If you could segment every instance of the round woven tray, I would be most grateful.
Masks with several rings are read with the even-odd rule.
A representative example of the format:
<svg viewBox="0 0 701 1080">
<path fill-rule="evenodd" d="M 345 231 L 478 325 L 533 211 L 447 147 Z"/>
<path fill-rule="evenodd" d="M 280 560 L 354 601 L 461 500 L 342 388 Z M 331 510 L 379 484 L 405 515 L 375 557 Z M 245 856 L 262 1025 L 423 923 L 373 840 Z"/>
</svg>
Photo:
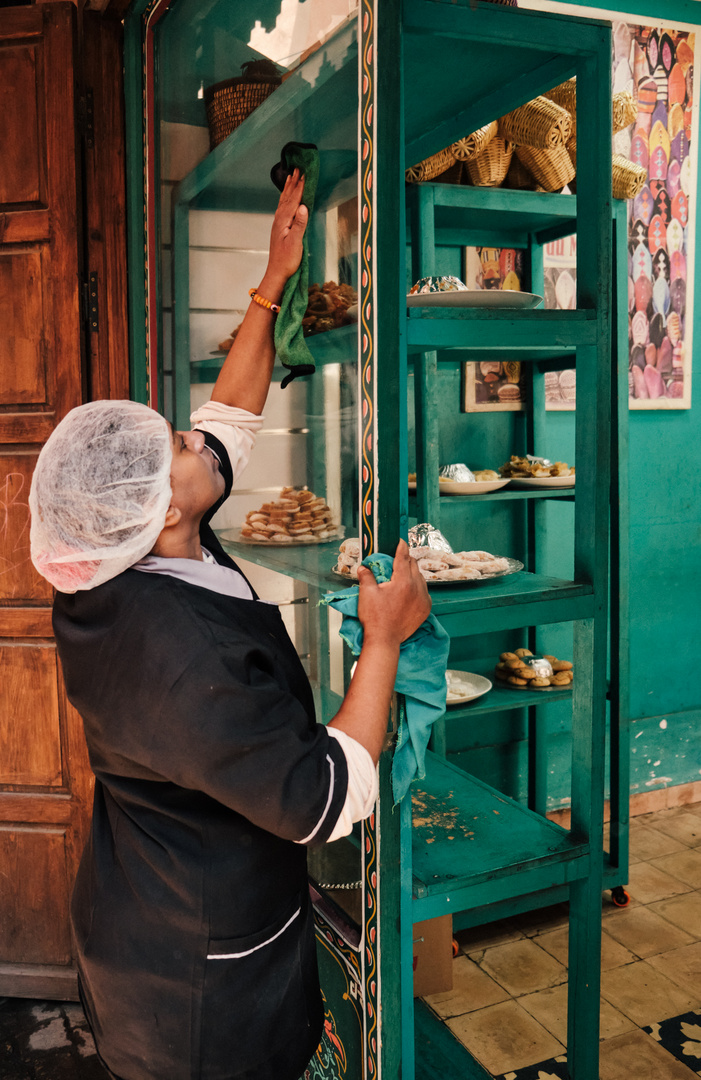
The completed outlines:
<svg viewBox="0 0 701 1080">
<path fill-rule="evenodd" d="M 571 134 L 572 122 L 570 114 L 566 110 L 544 96 L 540 96 L 500 118 L 498 122 L 498 136 L 518 144 L 543 149 L 552 149 L 565 143 Z"/>
<path fill-rule="evenodd" d="M 612 194 L 615 199 L 632 199 L 642 190 L 647 178 L 647 170 L 642 166 L 629 161 L 621 155 L 614 155 L 612 159 Z"/>
<path fill-rule="evenodd" d="M 502 184 L 507 174 L 514 148 L 512 143 L 498 136 L 493 137 L 483 150 L 474 158 L 466 162 L 466 168 L 470 179 L 473 185 L 496 187 Z"/>
<path fill-rule="evenodd" d="M 532 174 L 538 183 L 545 191 L 552 192 L 559 191 L 573 180 L 575 176 L 575 168 L 564 145 L 557 146 L 553 149 L 541 149 L 528 146 L 518 145 L 515 151 L 519 159 Z"/>
</svg>

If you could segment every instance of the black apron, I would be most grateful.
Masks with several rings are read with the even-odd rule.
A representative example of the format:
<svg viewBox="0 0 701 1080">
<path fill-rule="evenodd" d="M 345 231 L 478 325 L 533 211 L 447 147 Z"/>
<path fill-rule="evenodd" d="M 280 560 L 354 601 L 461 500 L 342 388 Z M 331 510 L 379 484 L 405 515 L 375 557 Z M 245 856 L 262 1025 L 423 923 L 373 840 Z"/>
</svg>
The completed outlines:
<svg viewBox="0 0 701 1080">
<path fill-rule="evenodd" d="M 102 1061 L 120 1080 L 297 1080 L 319 1043 L 323 1020 L 306 871 L 305 842 L 324 843 L 332 831 L 346 797 L 347 767 L 340 745 L 315 721 L 311 688 L 276 607 L 258 602 L 225 597 L 171 577 L 130 570 L 91 591 L 56 596 L 54 628 L 69 698 L 82 716 L 96 782 L 92 830 L 77 876 L 72 912 L 84 1006 Z M 202 540 L 221 562 L 233 565 L 210 534 Z"/>
</svg>

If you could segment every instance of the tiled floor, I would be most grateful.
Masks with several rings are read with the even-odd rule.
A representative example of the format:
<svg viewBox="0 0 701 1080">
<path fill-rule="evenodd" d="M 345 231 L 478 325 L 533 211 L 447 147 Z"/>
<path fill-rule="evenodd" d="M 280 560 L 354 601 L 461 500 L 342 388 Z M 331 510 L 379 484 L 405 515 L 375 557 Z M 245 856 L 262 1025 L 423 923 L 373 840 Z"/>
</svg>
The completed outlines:
<svg viewBox="0 0 701 1080">
<path fill-rule="evenodd" d="M 631 864 L 628 890 L 633 898 L 628 909 L 618 909 L 604 896 L 603 917 L 600 1080 L 690 1080 L 701 1075 L 701 803 L 634 817 L 630 830 Z M 427 999 L 429 1005 L 492 1075 L 502 1080 L 567 1080 L 563 1046 L 566 1033 L 567 912 L 564 905 L 459 933 L 461 952 L 454 962 L 454 991 Z M 0 1080 L 106 1080 L 79 1005 L 0 998 Z"/>
<path fill-rule="evenodd" d="M 701 1075 L 701 802 L 690 806 L 662 810 L 632 819 L 630 834 L 631 863 L 628 888 L 632 902 L 627 909 L 616 908 L 605 893 L 602 910 L 601 1080 L 690 1080 Z M 567 1018 L 567 908 L 564 904 L 457 934 L 461 950 L 454 962 L 454 990 L 425 1000 L 492 1076 L 504 1080 L 559 1080 L 568 1076 L 564 1059 Z"/>
</svg>

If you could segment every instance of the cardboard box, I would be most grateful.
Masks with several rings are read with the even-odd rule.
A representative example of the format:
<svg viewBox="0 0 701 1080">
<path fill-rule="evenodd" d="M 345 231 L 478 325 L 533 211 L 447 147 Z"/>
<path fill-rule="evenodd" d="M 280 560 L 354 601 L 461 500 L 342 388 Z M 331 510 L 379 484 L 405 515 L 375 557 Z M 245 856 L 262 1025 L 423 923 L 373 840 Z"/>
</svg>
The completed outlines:
<svg viewBox="0 0 701 1080">
<path fill-rule="evenodd" d="M 421 997 L 452 990 L 453 986 L 452 915 L 448 914 L 437 918 L 415 923 L 413 929 L 414 997 Z"/>
</svg>

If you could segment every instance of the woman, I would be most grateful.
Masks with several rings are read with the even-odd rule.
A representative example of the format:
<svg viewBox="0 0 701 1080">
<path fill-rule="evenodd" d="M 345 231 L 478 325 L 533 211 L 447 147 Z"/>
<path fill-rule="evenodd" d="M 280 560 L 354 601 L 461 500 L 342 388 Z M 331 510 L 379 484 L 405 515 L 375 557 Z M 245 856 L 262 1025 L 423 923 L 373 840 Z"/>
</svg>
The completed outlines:
<svg viewBox="0 0 701 1080">
<path fill-rule="evenodd" d="M 401 641 L 415 632 L 431 610 L 425 584 L 404 543 L 398 549 L 392 581 L 378 586 L 369 570 L 359 571 L 359 612 L 366 639 L 348 694 L 329 727 L 315 724 L 311 689 L 275 606 L 258 601 L 249 584 L 220 546 L 207 523 L 248 461 L 272 375 L 274 306 L 300 261 L 308 211 L 301 203 L 303 180 L 295 171 L 282 193 L 272 228 L 269 264 L 213 391 L 212 400 L 194 414 L 195 431 L 175 433 L 160 415 L 134 402 L 96 402 L 72 411 L 56 429 L 40 455 L 31 488 L 32 556 L 38 569 L 57 587 L 53 622 L 69 698 L 82 715 L 96 784 L 91 834 L 78 873 L 72 908 L 82 1001 L 103 1063 L 116 1080 L 298 1080 L 320 1041 L 322 1016 L 306 870 L 305 845 L 337 838 L 370 812 L 376 796 L 376 764 L 381 752 Z"/>
</svg>

